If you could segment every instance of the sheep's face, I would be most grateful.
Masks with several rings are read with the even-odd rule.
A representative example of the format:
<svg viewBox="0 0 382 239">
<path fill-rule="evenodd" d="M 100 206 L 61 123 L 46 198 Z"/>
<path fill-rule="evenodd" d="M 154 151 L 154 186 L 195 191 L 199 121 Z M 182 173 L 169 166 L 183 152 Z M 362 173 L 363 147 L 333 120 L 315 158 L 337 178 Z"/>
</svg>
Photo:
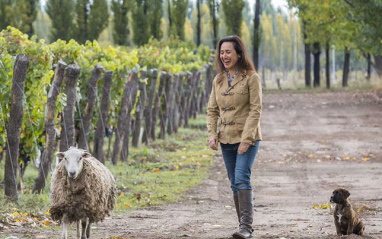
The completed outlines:
<svg viewBox="0 0 382 239">
<path fill-rule="evenodd" d="M 65 167 L 69 178 L 76 179 L 81 172 L 83 168 L 83 158 L 86 158 L 92 156 L 87 152 L 85 152 L 79 149 L 71 147 L 68 151 L 64 152 L 60 152 L 56 153 L 57 157 L 64 160 L 65 162 Z"/>
</svg>

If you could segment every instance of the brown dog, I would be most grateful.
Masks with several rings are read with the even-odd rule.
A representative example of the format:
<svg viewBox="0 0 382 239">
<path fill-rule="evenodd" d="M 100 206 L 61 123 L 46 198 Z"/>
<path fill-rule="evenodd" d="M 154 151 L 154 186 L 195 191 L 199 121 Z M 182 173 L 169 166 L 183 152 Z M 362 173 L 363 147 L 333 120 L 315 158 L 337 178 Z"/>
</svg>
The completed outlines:
<svg viewBox="0 0 382 239">
<path fill-rule="evenodd" d="M 353 209 L 348 199 L 347 199 L 350 195 L 349 191 L 343 188 L 339 188 L 334 190 L 332 195 L 329 201 L 336 203 L 334 214 L 334 220 L 336 228 L 337 234 L 338 236 L 345 235 L 355 234 L 363 236 L 365 227 L 363 223 L 360 220 L 356 213 Z"/>
</svg>

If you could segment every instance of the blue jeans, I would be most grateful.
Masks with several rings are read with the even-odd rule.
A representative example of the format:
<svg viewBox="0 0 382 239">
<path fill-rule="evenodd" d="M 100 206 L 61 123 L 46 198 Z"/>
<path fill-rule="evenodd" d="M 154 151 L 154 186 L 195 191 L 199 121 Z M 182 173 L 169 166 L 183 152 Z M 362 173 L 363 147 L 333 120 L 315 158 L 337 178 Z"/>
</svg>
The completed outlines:
<svg viewBox="0 0 382 239">
<path fill-rule="evenodd" d="M 258 151 L 259 145 L 259 141 L 256 141 L 255 144 L 250 146 L 247 151 L 243 154 L 239 154 L 238 150 L 240 143 L 234 144 L 220 144 L 221 146 L 223 158 L 229 179 L 231 184 L 231 188 L 233 192 L 234 196 L 236 196 L 238 190 L 250 190 L 252 189 L 250 181 L 251 171 L 255 159 Z"/>
</svg>

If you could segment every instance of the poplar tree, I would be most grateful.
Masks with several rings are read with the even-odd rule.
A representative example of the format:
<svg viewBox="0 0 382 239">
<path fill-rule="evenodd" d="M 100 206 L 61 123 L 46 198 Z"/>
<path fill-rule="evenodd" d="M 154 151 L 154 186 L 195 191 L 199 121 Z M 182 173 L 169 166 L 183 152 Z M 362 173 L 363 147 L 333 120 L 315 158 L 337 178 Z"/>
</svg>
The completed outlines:
<svg viewBox="0 0 382 239">
<path fill-rule="evenodd" d="M 133 20 L 133 40 L 136 45 L 140 46 L 146 44 L 148 41 L 150 36 L 149 29 L 149 4 L 148 0 L 135 0 L 134 5 L 133 14 L 132 12 Z"/>
<path fill-rule="evenodd" d="M 179 37 L 180 40 L 185 40 L 185 31 L 184 26 L 186 19 L 187 16 L 188 0 L 173 0 L 172 3 L 171 7 L 171 11 L 172 23 L 170 31 L 170 35 L 174 35 Z"/>
<path fill-rule="evenodd" d="M 128 0 L 112 0 L 111 5 L 111 9 L 113 12 L 113 40 L 115 44 L 122 45 L 129 45 L 129 42 L 128 38 L 130 31 L 129 32 L 128 19 L 129 6 L 130 1 Z"/>
<path fill-rule="evenodd" d="M 91 40 L 89 41 L 97 40 L 102 31 L 107 27 L 109 14 L 108 13 L 106 0 L 93 0 L 91 5 L 90 0 L 77 0 L 76 9 L 76 26 L 75 37 L 74 35 L 75 40 L 82 44 L 86 42 L 86 40 Z"/>
<path fill-rule="evenodd" d="M 1 0 L 0 3 L 0 31 L 7 28 L 7 26 L 9 26 L 11 22 L 10 16 L 9 14 L 11 7 L 11 0 Z"/>
<path fill-rule="evenodd" d="M 222 4 L 225 23 L 226 29 L 226 34 L 229 35 L 234 35 L 241 36 L 241 27 L 243 19 L 243 17 L 242 12 L 245 5 L 244 1 L 242 0 L 222 0 L 221 3 Z"/>
<path fill-rule="evenodd" d="M 51 20 L 51 26 L 50 35 L 51 41 L 55 41 L 58 39 L 66 40 L 66 41 L 70 40 L 73 35 L 74 27 L 74 0 L 48 0 L 46 6 L 46 11 L 48 15 Z"/>
<path fill-rule="evenodd" d="M 150 30 L 151 36 L 152 36 L 156 39 L 160 40 L 163 36 L 163 33 L 161 27 L 162 10 L 163 0 L 152 0 L 151 4 L 150 5 L 150 13 L 151 11 L 150 18 Z"/>
<path fill-rule="evenodd" d="M 218 32 L 219 20 L 217 16 L 218 14 L 219 4 L 217 0 L 208 0 L 208 6 L 210 11 L 211 23 L 213 31 L 213 39 L 212 39 L 214 48 L 217 44 L 218 40 Z"/>
</svg>

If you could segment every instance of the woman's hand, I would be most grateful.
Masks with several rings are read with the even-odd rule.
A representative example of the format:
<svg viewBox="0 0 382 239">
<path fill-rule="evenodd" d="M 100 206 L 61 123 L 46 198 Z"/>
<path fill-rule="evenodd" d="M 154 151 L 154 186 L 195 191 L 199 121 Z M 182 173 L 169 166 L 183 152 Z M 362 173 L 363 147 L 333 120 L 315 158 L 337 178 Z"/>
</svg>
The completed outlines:
<svg viewBox="0 0 382 239">
<path fill-rule="evenodd" d="M 215 138 L 213 138 L 209 140 L 209 144 L 210 148 L 214 150 L 218 150 L 218 144 L 217 146 L 218 142 L 218 140 L 215 136 Z"/>
<path fill-rule="evenodd" d="M 248 149 L 250 145 L 250 144 L 242 142 L 241 142 L 238 149 L 238 153 L 240 154 L 244 154 Z"/>
</svg>

